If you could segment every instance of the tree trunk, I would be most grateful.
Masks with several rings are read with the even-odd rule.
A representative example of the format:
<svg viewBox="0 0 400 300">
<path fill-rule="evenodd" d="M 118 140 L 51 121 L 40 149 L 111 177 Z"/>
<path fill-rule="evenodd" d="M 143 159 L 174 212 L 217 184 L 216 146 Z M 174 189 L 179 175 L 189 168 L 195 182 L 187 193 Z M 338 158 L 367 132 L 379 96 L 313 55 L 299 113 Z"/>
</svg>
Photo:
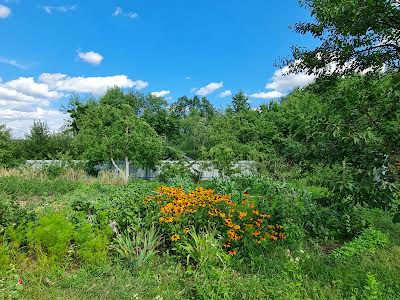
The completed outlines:
<svg viewBox="0 0 400 300">
<path fill-rule="evenodd" d="M 130 165 L 129 161 L 128 156 L 125 156 L 125 178 L 126 182 L 128 182 L 130 174 Z"/>
<path fill-rule="evenodd" d="M 111 158 L 111 161 L 113 165 L 120 175 L 122 174 L 122 172 L 120 168 L 118 167 L 113 158 Z"/>
</svg>

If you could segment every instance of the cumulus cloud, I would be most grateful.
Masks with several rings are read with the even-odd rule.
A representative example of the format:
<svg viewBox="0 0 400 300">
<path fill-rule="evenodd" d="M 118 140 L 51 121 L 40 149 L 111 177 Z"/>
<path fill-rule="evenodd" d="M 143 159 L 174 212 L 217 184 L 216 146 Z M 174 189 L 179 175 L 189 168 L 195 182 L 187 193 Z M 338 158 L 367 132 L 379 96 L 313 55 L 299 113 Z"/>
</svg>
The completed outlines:
<svg viewBox="0 0 400 300">
<path fill-rule="evenodd" d="M 206 96 L 213 93 L 214 92 L 219 89 L 223 87 L 223 82 L 215 83 L 217 82 L 213 82 L 201 88 L 194 91 L 195 94 L 199 96 Z"/>
<path fill-rule="evenodd" d="M 223 98 L 227 97 L 232 96 L 232 92 L 229 90 L 227 90 L 223 92 L 218 95 L 218 97 Z"/>
<path fill-rule="evenodd" d="M 4 124 L 11 129 L 15 137 L 21 137 L 28 131 L 34 120 L 41 120 L 47 122 L 51 130 L 55 131 L 63 125 L 65 120 L 68 119 L 68 115 L 56 110 L 49 108 L 50 104 L 60 100 L 70 92 L 81 93 L 91 93 L 100 95 L 106 91 L 109 87 L 118 86 L 124 88 L 131 88 L 142 89 L 148 86 L 147 82 L 140 80 L 133 81 L 124 75 L 101 77 L 73 77 L 59 73 L 44 73 L 37 79 L 30 77 L 22 77 L 9 81 L 4 82 L 0 80 L 0 124 Z"/>
<path fill-rule="evenodd" d="M 19 138 L 23 137 L 29 130 L 35 120 L 40 120 L 46 122 L 52 132 L 59 131 L 60 128 L 68 118 L 68 115 L 64 113 L 57 110 L 46 110 L 39 107 L 35 109 L 30 111 L 24 111 L 12 109 L 0 109 L 0 124 L 6 124 L 7 127 L 10 128 L 14 137 Z"/>
<path fill-rule="evenodd" d="M 270 82 L 266 83 L 266 88 L 283 93 L 287 92 L 291 90 L 299 87 L 303 87 L 314 81 L 316 79 L 316 75 L 311 74 L 311 75 L 304 73 L 298 73 L 296 74 L 292 73 L 288 73 L 289 67 L 287 66 L 280 69 L 276 70 Z"/>
<path fill-rule="evenodd" d="M 124 12 L 124 10 L 120 7 L 116 7 L 112 15 L 113 16 L 115 17 L 120 16 L 129 17 L 127 18 L 133 19 L 137 18 L 139 16 L 138 13 L 129 11 L 130 12 Z"/>
<path fill-rule="evenodd" d="M 71 77 L 64 74 L 57 73 L 53 74 L 45 73 L 39 76 L 40 81 L 48 85 L 50 89 L 62 92 L 88 93 L 92 93 L 96 95 L 100 95 L 106 92 L 108 88 L 115 86 L 123 88 L 134 88 L 138 90 L 144 89 L 148 86 L 148 82 L 140 80 L 134 81 L 130 79 L 125 75 L 121 75 L 104 77 Z"/>
<path fill-rule="evenodd" d="M 156 97 L 164 97 L 170 94 L 170 91 L 168 90 L 163 90 L 161 91 L 157 92 L 153 92 L 150 94 Z"/>
<path fill-rule="evenodd" d="M 93 51 L 86 52 L 82 52 L 78 51 L 78 55 L 80 59 L 90 64 L 94 65 L 98 65 L 103 61 L 104 57 L 100 54 Z"/>
<path fill-rule="evenodd" d="M 77 9 L 77 5 L 69 5 L 55 6 L 45 5 L 41 8 L 48 14 L 52 14 L 53 12 L 66 13 L 70 11 L 73 11 Z"/>
<path fill-rule="evenodd" d="M 9 17 L 11 14 L 11 9 L 8 7 L 4 5 L 1 5 L 0 3 L 0 19 L 4 19 Z"/>
<path fill-rule="evenodd" d="M 255 93 L 250 95 L 251 98 L 268 99 L 280 98 L 280 97 L 284 96 L 284 94 L 278 91 L 271 91 L 269 92 L 261 92 Z"/>
<path fill-rule="evenodd" d="M 0 57 L 0 63 L 7 64 L 24 70 L 27 69 L 27 66 L 21 64 L 16 61 L 16 60 L 4 58 L 2 57 Z"/>
</svg>

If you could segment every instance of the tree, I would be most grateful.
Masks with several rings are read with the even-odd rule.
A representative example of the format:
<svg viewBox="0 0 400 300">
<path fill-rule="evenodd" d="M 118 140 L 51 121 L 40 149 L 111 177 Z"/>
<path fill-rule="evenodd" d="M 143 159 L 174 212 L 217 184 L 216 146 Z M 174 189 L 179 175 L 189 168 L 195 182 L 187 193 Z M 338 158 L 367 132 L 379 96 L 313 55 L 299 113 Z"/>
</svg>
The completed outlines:
<svg viewBox="0 0 400 300">
<path fill-rule="evenodd" d="M 399 70 L 400 66 L 400 0 L 395 0 L 302 0 L 301 4 L 310 10 L 311 14 L 315 21 L 310 23 L 296 23 L 295 30 L 302 35 L 310 34 L 321 41 L 321 45 L 312 50 L 306 50 L 296 47 L 293 50 L 294 61 L 289 64 L 292 71 L 306 71 L 310 73 L 329 74 L 341 74 L 371 70 L 380 70 L 383 66 L 394 69 Z"/>
<path fill-rule="evenodd" d="M 77 119 L 77 124 L 79 129 L 78 140 L 83 149 L 85 158 L 98 161 L 106 160 L 110 160 L 117 170 L 122 173 L 116 162 L 119 160 L 125 160 L 125 179 L 128 180 L 130 163 L 134 163 L 141 166 L 153 166 L 158 161 L 162 154 L 163 147 L 163 143 L 153 128 L 146 122 L 137 116 L 135 109 L 128 102 L 123 99 L 115 98 L 113 102 L 109 102 L 110 97 L 109 93 L 115 94 L 115 90 L 110 90 L 97 102 L 90 102 L 84 114 Z M 119 97 L 125 97 L 126 95 L 122 93 Z M 107 102 L 102 100 L 107 98 Z M 120 104 L 115 105 L 116 102 Z"/>
<path fill-rule="evenodd" d="M 11 165 L 12 156 L 11 137 L 10 132 L 5 126 L 5 125 L 0 124 L 0 167 Z"/>
<path fill-rule="evenodd" d="M 250 109 L 250 105 L 248 102 L 248 96 L 244 93 L 241 90 L 240 92 L 233 96 L 232 101 L 233 111 L 236 113 L 244 112 L 249 110 Z"/>
<path fill-rule="evenodd" d="M 39 120 L 35 120 L 33 124 L 29 133 L 25 136 L 24 156 L 28 159 L 49 159 L 50 130 L 46 122 L 43 122 Z"/>
</svg>

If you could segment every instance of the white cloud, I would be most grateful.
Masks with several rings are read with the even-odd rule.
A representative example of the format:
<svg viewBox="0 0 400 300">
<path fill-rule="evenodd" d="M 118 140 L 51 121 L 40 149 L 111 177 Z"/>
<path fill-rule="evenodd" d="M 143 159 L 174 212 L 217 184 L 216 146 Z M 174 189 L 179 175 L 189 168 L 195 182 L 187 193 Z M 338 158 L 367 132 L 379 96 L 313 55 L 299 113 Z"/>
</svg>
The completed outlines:
<svg viewBox="0 0 400 300">
<path fill-rule="evenodd" d="M 112 15 L 113 16 L 115 17 L 120 16 L 129 17 L 127 18 L 133 19 L 137 18 L 139 16 L 138 13 L 129 11 L 125 13 L 122 8 L 118 6 L 119 7 L 116 7 Z"/>
<path fill-rule="evenodd" d="M 92 93 L 98 95 L 100 95 L 106 92 L 108 88 L 116 86 L 123 88 L 134 88 L 138 90 L 144 89 L 148 86 L 148 82 L 140 80 L 134 81 L 130 79 L 125 75 L 121 75 L 104 77 L 71 77 L 64 74 L 57 73 L 53 74 L 45 73 L 39 76 L 40 81 L 48 85 L 50 89 L 56 90 L 61 92 L 84 93 Z"/>
<path fill-rule="evenodd" d="M 189 76 L 186 76 L 185 79 L 186 80 L 190 80 L 193 79 Z"/>
<path fill-rule="evenodd" d="M 0 19 L 4 19 L 9 17 L 11 14 L 11 9 L 8 7 L 4 5 L 1 5 L 0 3 Z"/>
<path fill-rule="evenodd" d="M 80 59 L 84 61 L 93 65 L 98 65 L 103 61 L 104 57 L 100 54 L 93 51 L 86 52 L 82 52 L 78 51 L 78 55 Z"/>
<path fill-rule="evenodd" d="M 20 92 L 26 95 L 29 95 L 33 97 L 44 99 L 59 99 L 62 95 L 55 91 L 50 91 L 48 85 L 41 83 L 36 83 L 33 77 L 20 77 L 20 78 L 10 81 L 4 84 L 4 86 Z"/>
<path fill-rule="evenodd" d="M 156 97 L 164 97 L 170 94 L 170 91 L 168 90 L 163 90 L 161 91 L 157 92 L 153 92 L 150 94 Z"/>
<path fill-rule="evenodd" d="M 11 109 L 0 109 L 0 124 L 6 124 L 6 126 L 12 130 L 13 136 L 19 138 L 24 136 L 29 130 L 35 120 L 45 121 L 49 127 L 50 131 L 58 131 L 60 128 L 68 118 L 69 116 L 66 114 L 57 110 L 45 110 L 41 108 L 37 108 L 31 111 L 23 111 Z"/>
<path fill-rule="evenodd" d="M 232 96 L 232 92 L 229 90 L 227 90 L 223 92 L 218 95 L 218 97 L 223 98 L 227 97 Z"/>
<path fill-rule="evenodd" d="M 51 14 L 54 12 L 67 13 L 65 12 L 73 11 L 77 9 L 77 5 L 61 6 L 54 6 L 44 5 L 46 6 L 42 6 L 42 8 L 47 14 Z"/>
<path fill-rule="evenodd" d="M 270 82 L 266 84 L 266 88 L 283 93 L 287 92 L 291 90 L 299 87 L 303 87 L 314 81 L 316 79 L 316 75 L 310 75 L 304 72 L 295 74 L 296 73 L 289 73 L 289 67 L 287 66 L 280 69 L 276 70 Z"/>
<path fill-rule="evenodd" d="M 210 94 L 223 87 L 223 82 L 215 83 L 217 82 L 212 82 L 206 86 L 199 89 L 193 92 L 197 95 L 200 96 L 206 96 Z"/>
<path fill-rule="evenodd" d="M 112 15 L 114 16 L 118 16 L 122 14 L 123 12 L 122 8 L 120 7 L 116 7 L 116 8 L 113 14 Z"/>
<path fill-rule="evenodd" d="M 69 92 L 82 93 L 91 93 L 100 95 L 106 91 L 108 87 L 118 86 L 124 88 L 131 88 L 142 89 L 148 86 L 147 82 L 140 80 L 133 81 L 124 75 L 103 77 L 71 77 L 64 74 L 56 73 L 57 74 L 43 73 L 37 81 L 32 77 L 21 77 L 14 80 L 4 82 L 0 80 L 0 124 L 4 124 L 13 131 L 14 137 L 21 137 L 28 131 L 34 120 L 41 120 L 47 122 L 51 130 L 58 130 L 68 116 L 60 111 L 48 108 L 51 102 L 55 102 L 67 96 Z"/>
<path fill-rule="evenodd" d="M 7 64 L 24 70 L 27 69 L 27 66 L 23 65 L 19 63 L 15 60 L 5 58 L 1 57 L 0 58 L 0 63 Z"/>
<path fill-rule="evenodd" d="M 270 99 L 279 98 L 283 96 L 284 96 L 284 94 L 278 91 L 270 91 L 268 92 L 261 92 L 255 93 L 250 95 L 251 98 Z"/>
</svg>

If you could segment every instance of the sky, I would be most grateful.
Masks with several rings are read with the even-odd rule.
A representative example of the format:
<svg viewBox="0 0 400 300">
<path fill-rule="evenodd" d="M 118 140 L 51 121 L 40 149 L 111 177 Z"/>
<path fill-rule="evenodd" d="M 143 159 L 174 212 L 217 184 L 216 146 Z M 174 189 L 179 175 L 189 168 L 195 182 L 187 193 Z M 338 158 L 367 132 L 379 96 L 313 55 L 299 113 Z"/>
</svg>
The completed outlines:
<svg viewBox="0 0 400 300">
<path fill-rule="evenodd" d="M 35 120 L 46 121 L 52 131 L 58 130 L 68 117 L 60 108 L 65 105 L 73 94 L 101 96 L 110 86 L 119 86 L 127 90 L 131 89 L 164 97 L 171 103 L 181 96 L 207 96 L 217 108 L 223 108 L 230 104 L 232 95 L 240 90 L 245 92 L 254 106 L 282 97 L 294 88 L 301 87 L 314 80 L 312 75 L 299 74 L 284 76 L 286 67 L 275 67 L 282 59 L 290 57 L 291 46 L 314 47 L 316 42 L 312 38 L 297 34 L 289 27 L 297 22 L 310 20 L 309 12 L 300 6 L 297 0 L 176 0 L 84 1 L 44 0 L 0 0 L 0 123 L 10 128 L 14 137 L 23 137 Z"/>
</svg>

